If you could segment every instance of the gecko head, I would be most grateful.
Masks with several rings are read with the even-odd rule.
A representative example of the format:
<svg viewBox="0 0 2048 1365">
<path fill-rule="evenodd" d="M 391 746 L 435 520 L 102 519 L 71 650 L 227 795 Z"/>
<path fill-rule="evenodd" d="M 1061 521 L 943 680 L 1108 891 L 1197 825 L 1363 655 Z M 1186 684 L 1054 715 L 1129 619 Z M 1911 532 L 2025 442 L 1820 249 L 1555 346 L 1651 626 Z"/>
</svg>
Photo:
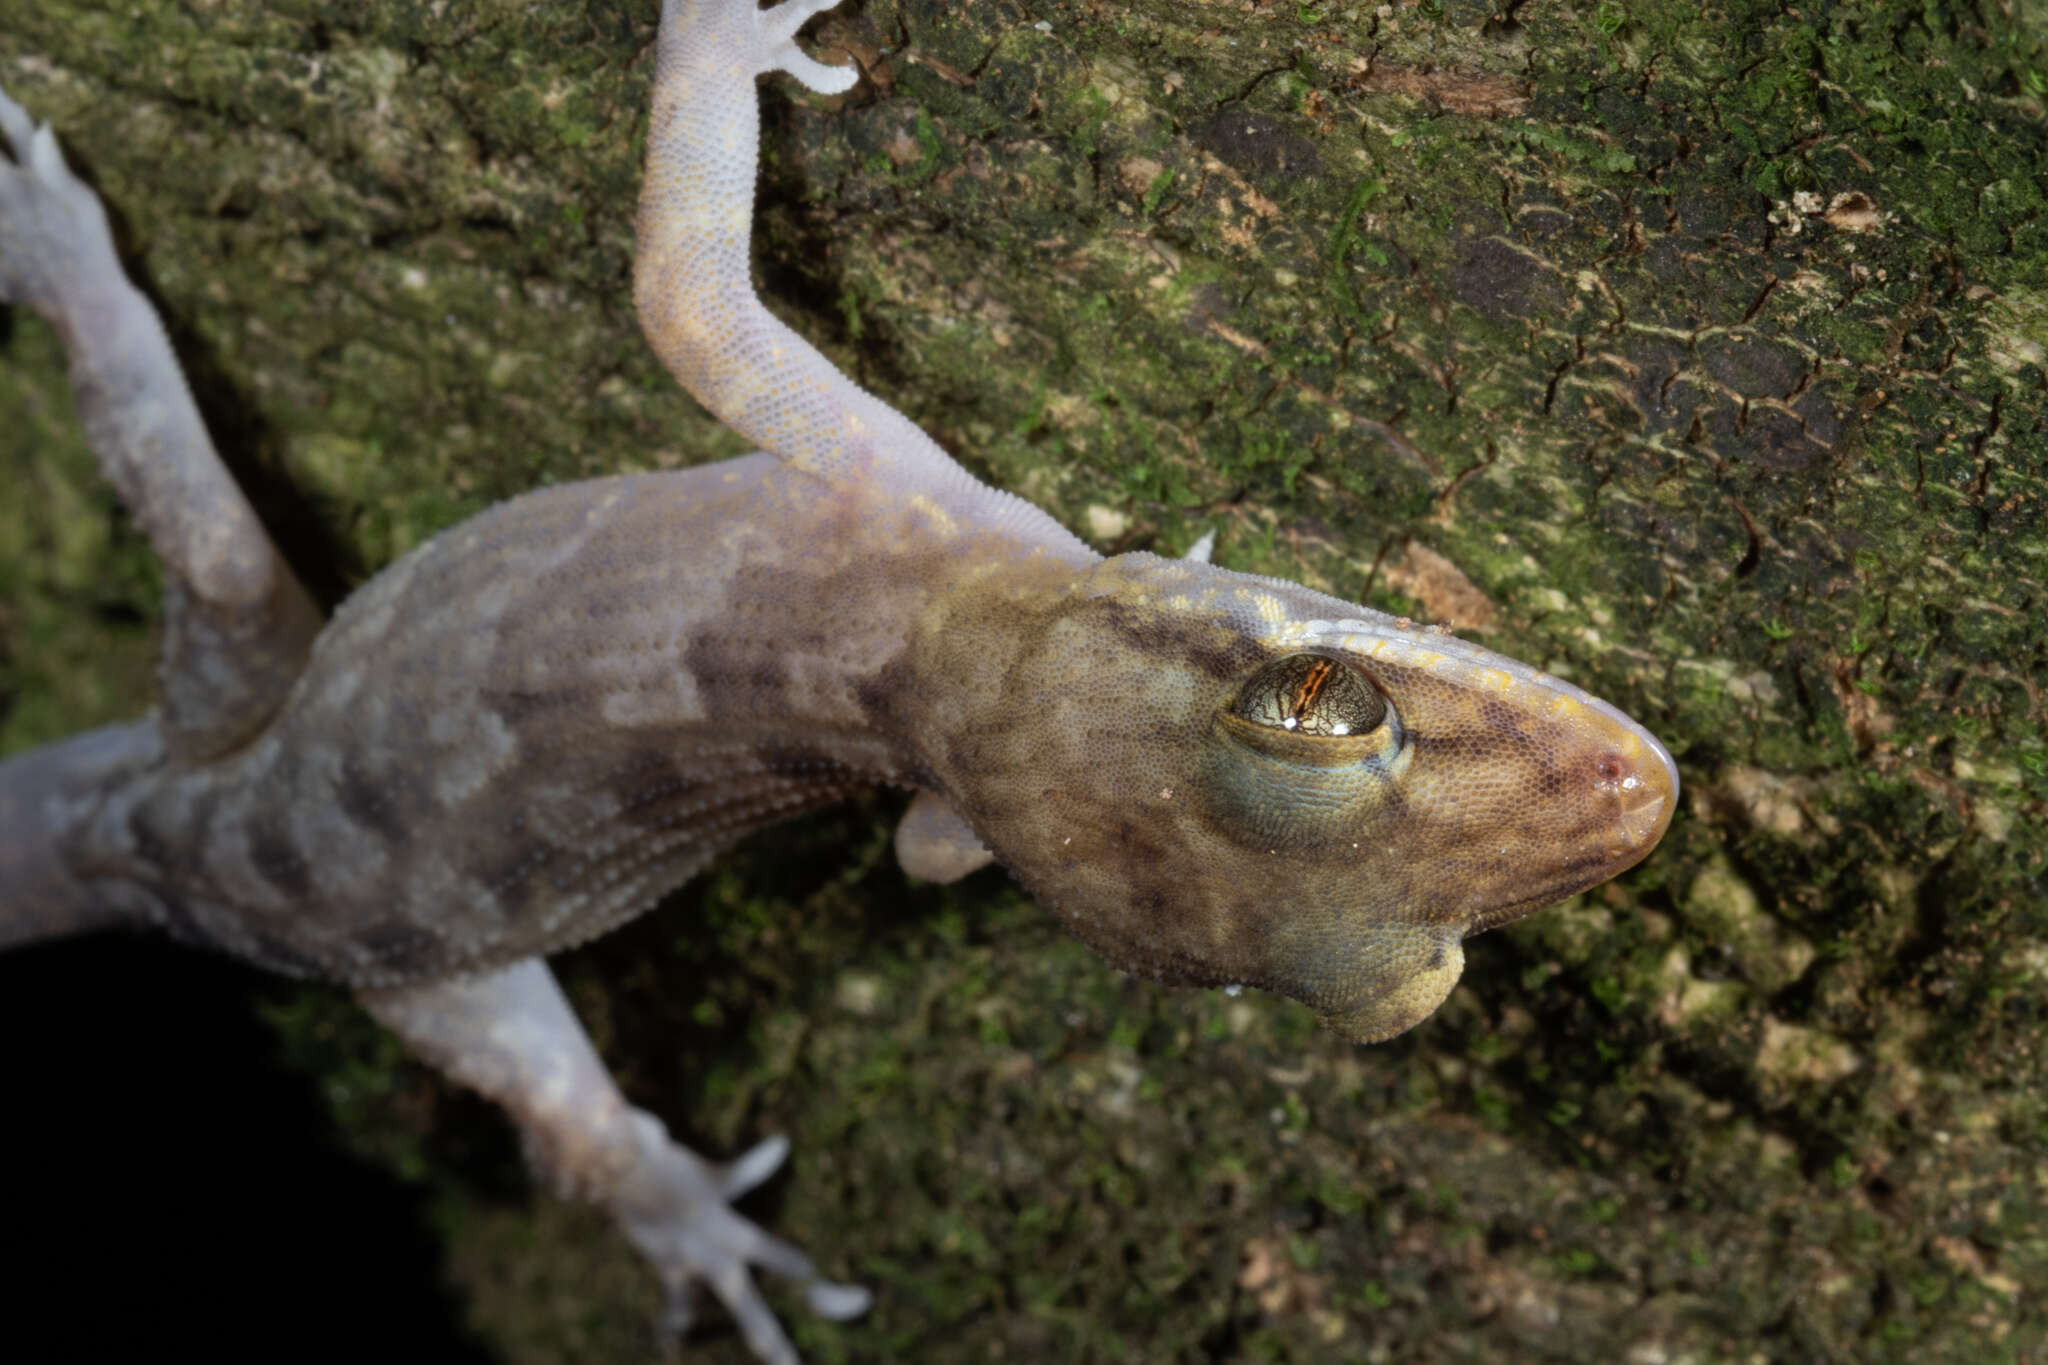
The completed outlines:
<svg viewBox="0 0 2048 1365">
<path fill-rule="evenodd" d="M 1289 584 L 1141 554 L 1104 561 L 1050 615 L 1006 672 L 999 719 L 966 739 L 946 773 L 949 794 L 999 858 L 1079 935 L 1125 969 L 1191 985 L 1247 982 L 1305 1001 L 1345 1037 L 1371 1042 L 1401 1032 L 1431 1014 L 1459 978 L 1463 939 L 1599 884 L 1643 859 L 1670 824 L 1679 785 L 1675 767 L 1659 741 L 1617 709 L 1564 682 L 1475 645 Z"/>
</svg>

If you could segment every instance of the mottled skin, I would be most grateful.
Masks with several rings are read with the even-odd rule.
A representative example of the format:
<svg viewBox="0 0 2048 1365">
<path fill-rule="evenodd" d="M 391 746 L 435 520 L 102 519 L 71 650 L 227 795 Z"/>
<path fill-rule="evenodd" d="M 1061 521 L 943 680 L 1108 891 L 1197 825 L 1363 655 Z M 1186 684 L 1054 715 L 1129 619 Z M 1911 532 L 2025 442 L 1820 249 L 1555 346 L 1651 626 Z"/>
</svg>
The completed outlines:
<svg viewBox="0 0 2048 1365">
<path fill-rule="evenodd" d="M 634 289 L 647 338 L 684 385 L 765 453 L 684 472 L 600 480 L 527 494 L 447 531 L 379 574 L 313 638 L 310 608 L 208 445 L 152 311 L 119 274 L 96 202 L 16 107 L 0 102 L 16 163 L 0 163 L 0 296 L 38 308 L 63 330 L 95 448 L 169 567 L 164 710 L 0 765 L 0 943 L 127 921 L 150 923 L 278 970 L 338 978 L 430 1061 L 507 1105 L 556 1184 L 607 1206 L 671 1288 L 671 1325 L 686 1323 L 694 1286 L 718 1292 L 764 1360 L 794 1359 L 747 1273 L 757 1263 L 805 1279 L 815 1308 L 842 1317 L 866 1303 L 725 1206 L 781 1159 L 773 1142 L 723 1169 L 684 1150 L 614 1088 L 538 959 L 644 910 L 743 834 L 877 783 L 919 790 L 897 844 L 907 869 L 950 879 L 994 857 L 1115 965 L 1171 983 L 1262 985 L 1306 1001 L 1347 1038 L 1382 1039 L 1427 1017 L 1458 979 L 1462 938 L 1605 880 L 1645 856 L 1671 819 L 1677 776 L 1657 741 L 1605 703 L 1499 655 L 1291 584 L 1138 553 L 1104 560 L 1030 504 L 980 484 L 886 404 L 855 387 L 759 305 L 747 275 L 758 73 L 783 68 L 821 91 L 848 89 L 854 73 L 803 57 L 792 37 L 820 0 L 758 12 L 749 0 L 671 0 L 663 18 Z"/>
<path fill-rule="evenodd" d="M 1605 703 L 1486 650 L 1286 583 L 1133 553 L 1043 587 L 998 574 L 939 598 L 917 643 L 912 676 L 974 682 L 935 690 L 926 717 L 927 761 L 941 789 L 1040 902 L 1117 965 L 1172 983 L 1263 985 L 1307 1002 L 1345 1037 L 1374 1042 L 1411 1027 L 1440 1005 L 1462 968 L 1461 939 L 1603 881 L 1643 857 L 1669 822 L 1676 781 L 1658 745 Z M 1227 723 L 1231 701 L 1262 668 L 1305 652 L 1355 664 L 1385 698 L 1391 730 L 1339 740 Z"/>
</svg>

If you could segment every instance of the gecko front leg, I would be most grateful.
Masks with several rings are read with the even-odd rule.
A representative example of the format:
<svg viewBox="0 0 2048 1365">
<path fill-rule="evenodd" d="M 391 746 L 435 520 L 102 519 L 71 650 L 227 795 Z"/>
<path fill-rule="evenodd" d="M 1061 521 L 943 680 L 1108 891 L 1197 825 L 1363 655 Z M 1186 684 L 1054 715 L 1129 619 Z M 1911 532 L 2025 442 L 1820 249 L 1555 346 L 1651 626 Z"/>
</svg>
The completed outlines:
<svg viewBox="0 0 2048 1365">
<path fill-rule="evenodd" d="M 748 264 L 758 140 L 757 77 L 782 70 L 821 94 L 843 93 L 858 80 L 855 69 L 823 65 L 799 52 L 792 37 L 807 19 L 832 7 L 838 0 L 791 0 L 762 11 L 749 0 L 664 0 L 645 170 L 636 225 L 634 292 L 639 321 L 652 349 L 685 388 L 724 423 L 791 467 L 862 497 L 879 490 L 938 509 L 943 516 L 1016 543 L 1018 552 L 1083 567 L 1099 556 L 1033 503 L 976 480 L 912 421 L 854 383 L 761 304 L 753 288 Z"/>
</svg>

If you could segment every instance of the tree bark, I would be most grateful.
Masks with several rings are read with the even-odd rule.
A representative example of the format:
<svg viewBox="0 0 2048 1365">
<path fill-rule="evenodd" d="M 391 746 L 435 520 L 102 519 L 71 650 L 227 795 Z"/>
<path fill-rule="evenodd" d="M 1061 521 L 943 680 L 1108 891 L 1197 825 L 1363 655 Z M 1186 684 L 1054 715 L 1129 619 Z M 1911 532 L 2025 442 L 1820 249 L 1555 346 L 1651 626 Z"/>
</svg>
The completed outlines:
<svg viewBox="0 0 2048 1365">
<path fill-rule="evenodd" d="M 1605 695 L 1663 735 L 1689 788 L 1666 844 L 1623 881 L 1469 944 L 1466 980 L 1437 1018 L 1384 1047 L 1349 1048 L 1276 999 L 1166 993 L 1113 976 L 995 874 L 945 889 L 907 886 L 885 853 L 890 797 L 769 835 L 639 925 L 572 958 L 569 984 L 630 1095 L 716 1151 L 780 1129 L 799 1151 L 771 1223 L 880 1295 L 867 1320 L 797 1328 L 819 1358 L 1300 1359 L 1907 1357 L 2041 1351 L 2043 1051 L 2048 1005 L 2044 558 L 2048 550 L 2048 11 L 2039 0 L 1959 5 L 1317 3 L 866 0 L 813 26 L 823 56 L 851 53 L 871 79 L 838 101 L 768 82 L 759 268 L 772 307 L 991 482 L 1029 495 L 1102 549 L 1177 552 L 1214 527 L 1220 562 L 1438 621 Z M 0 24 L 0 76 L 107 198 L 136 275 L 162 307 L 218 441 L 308 582 L 330 602 L 434 530 L 537 483 L 728 457 L 740 447 L 671 385 L 637 339 L 628 284 L 653 0 L 434 5 L 50 0 Z M 313 1071 L 350 1147 L 422 1180 L 477 1330 L 510 1359 L 639 1359 L 654 1300 L 625 1247 L 592 1219 L 451 1171 L 496 1120 L 434 1089 L 330 993 L 243 984 L 281 1019 L 284 1050 Z M 148 705 L 153 576 L 76 434 L 55 339 L 20 315 L 2 326 L 0 747 L 20 748 Z M 95 944 L 0 962 L 15 1047 L 103 978 Z M 58 1079 L 71 1098 L 128 1082 L 97 1052 Z"/>
</svg>

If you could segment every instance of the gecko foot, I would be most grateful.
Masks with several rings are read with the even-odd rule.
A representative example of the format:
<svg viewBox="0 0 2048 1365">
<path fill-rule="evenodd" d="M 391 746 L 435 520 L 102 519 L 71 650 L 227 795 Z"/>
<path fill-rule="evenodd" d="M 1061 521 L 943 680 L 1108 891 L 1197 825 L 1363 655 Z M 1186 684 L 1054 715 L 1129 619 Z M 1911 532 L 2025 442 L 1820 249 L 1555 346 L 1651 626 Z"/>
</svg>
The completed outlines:
<svg viewBox="0 0 2048 1365">
<path fill-rule="evenodd" d="M 803 1283 L 810 1310 L 835 1321 L 857 1316 L 868 1308 L 872 1296 L 864 1288 L 822 1280 L 808 1255 L 734 1212 L 729 1203 L 768 1177 L 784 1162 L 790 1146 L 782 1137 L 770 1137 L 727 1165 L 713 1165 L 671 1140 L 659 1121 L 641 1111 L 633 1114 L 642 1159 L 622 1185 L 613 1207 L 626 1234 L 657 1270 L 668 1297 L 660 1326 L 665 1336 L 680 1336 L 693 1324 L 698 1292 L 708 1288 L 731 1314 L 753 1354 L 766 1365 L 797 1365 L 797 1353 L 753 1283 L 751 1268 L 757 1266 Z"/>
<path fill-rule="evenodd" d="M 840 94 L 854 87 L 861 75 L 857 65 L 829 65 L 815 60 L 798 47 L 794 35 L 812 17 L 835 7 L 840 0 L 786 0 L 766 10 L 754 10 L 756 45 L 753 61 L 755 74 L 784 71 L 813 91 L 822 94 Z M 752 0 L 741 0 L 751 9 Z"/>
<path fill-rule="evenodd" d="M 96 195 L 68 169 L 49 123 L 38 126 L 20 105 L 0 90 L 0 130 L 13 158 L 0 157 L 0 302 L 25 304 L 54 322 L 63 314 L 67 297 L 106 279 L 126 283 L 112 245 L 104 211 Z"/>
</svg>

